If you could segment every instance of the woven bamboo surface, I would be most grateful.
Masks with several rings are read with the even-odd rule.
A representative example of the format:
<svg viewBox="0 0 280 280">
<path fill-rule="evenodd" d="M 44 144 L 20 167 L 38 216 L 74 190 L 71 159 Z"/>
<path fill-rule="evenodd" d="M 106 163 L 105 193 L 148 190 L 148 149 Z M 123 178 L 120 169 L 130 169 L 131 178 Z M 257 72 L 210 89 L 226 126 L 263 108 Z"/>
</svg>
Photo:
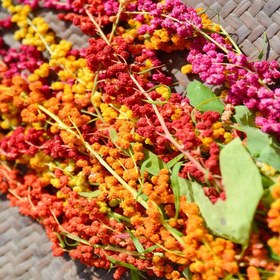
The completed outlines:
<svg viewBox="0 0 280 280">
<path fill-rule="evenodd" d="M 187 4 L 195 8 L 202 7 L 207 9 L 207 13 L 215 22 L 219 22 L 232 36 L 238 44 L 242 48 L 243 52 L 255 60 L 263 48 L 264 34 L 266 34 L 269 44 L 264 57 L 270 60 L 275 59 L 279 61 L 280 55 L 280 0 L 204 0 L 200 1 L 196 0 L 182 0 Z"/>
<path fill-rule="evenodd" d="M 73 280 L 84 280 L 97 279 L 108 280 L 112 279 L 111 274 L 107 275 L 105 271 L 88 268 L 78 262 L 72 260 L 68 257 L 61 258 L 53 257 L 51 251 L 51 244 L 46 236 L 42 227 L 29 218 L 19 215 L 17 209 L 9 207 L 9 202 L 2 196 L 0 196 L 0 279 L 5 280 Z M 204 0 L 200 1 L 196 0 L 185 0 L 183 1 L 194 8 L 201 7 L 208 9 L 207 14 L 215 21 L 221 23 L 241 47 L 244 53 L 253 59 L 257 58 L 259 53 L 263 47 L 263 35 L 265 31 L 269 42 L 268 48 L 265 52 L 265 58 L 280 60 L 280 0 Z M 56 17 L 50 13 L 46 13 L 45 17 L 52 27 L 60 36 L 73 42 L 79 46 L 85 46 L 86 38 L 79 33 L 77 28 L 67 26 L 61 22 L 57 22 Z M 180 81 L 180 74 L 174 67 L 173 72 Z M 10 37 L 6 35 L 5 40 L 14 44 Z M 171 59 L 167 67 L 171 67 L 174 60 Z M 178 69 L 180 63 L 177 59 L 176 64 Z M 0 19 L 1 17 L 1 6 L 0 8 Z"/>
</svg>

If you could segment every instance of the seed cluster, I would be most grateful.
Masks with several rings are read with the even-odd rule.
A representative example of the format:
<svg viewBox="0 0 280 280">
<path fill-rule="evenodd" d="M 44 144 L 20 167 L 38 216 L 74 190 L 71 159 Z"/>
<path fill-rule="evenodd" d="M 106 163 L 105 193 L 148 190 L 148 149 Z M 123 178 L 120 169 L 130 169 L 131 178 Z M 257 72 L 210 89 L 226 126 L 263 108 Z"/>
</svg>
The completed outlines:
<svg viewBox="0 0 280 280">
<path fill-rule="evenodd" d="M 14 32 L 14 38 L 21 43 L 18 49 L 10 48 L 0 36 L 0 189 L 23 214 L 32 217 L 43 225 L 52 243 L 53 254 L 58 257 L 65 253 L 89 266 L 108 269 L 115 266 L 114 279 L 121 279 L 128 270 L 132 279 L 140 279 L 144 274 L 172 279 L 216 280 L 221 279 L 280 279 L 279 259 L 280 255 L 280 201 L 279 180 L 280 168 L 269 158 L 259 160 L 250 150 L 250 140 L 236 116 L 240 105 L 256 116 L 251 125 L 266 137 L 273 137 L 275 145 L 275 156 L 279 155 L 280 123 L 280 91 L 276 83 L 280 77 L 279 66 L 275 61 L 251 62 L 239 49 L 222 27 L 210 21 L 206 14 L 186 6 L 179 0 L 154 1 L 150 0 L 94 0 L 40 1 L 18 0 L 17 6 L 10 0 L 2 0 L 2 5 L 11 15 L 0 22 L 0 31 Z M 191 189 L 200 186 L 212 205 L 228 202 L 220 164 L 220 151 L 237 138 L 241 139 L 263 179 L 266 196 L 258 203 L 247 247 L 210 229 L 195 200 L 191 199 Z M 162 66 L 161 55 L 181 50 L 185 52 L 187 61 L 180 71 L 185 75 L 198 74 L 201 80 L 210 85 L 221 86 L 222 90 L 211 98 L 194 105 L 194 99 L 174 90 L 175 78 Z M 43 17 L 35 16 L 41 8 L 59 12 L 58 19 L 71 22 L 90 37 L 87 49 L 76 49 L 71 43 L 56 36 Z M 213 106 L 213 101 L 219 100 L 222 111 Z M 198 184 L 187 187 L 192 182 Z"/>
</svg>

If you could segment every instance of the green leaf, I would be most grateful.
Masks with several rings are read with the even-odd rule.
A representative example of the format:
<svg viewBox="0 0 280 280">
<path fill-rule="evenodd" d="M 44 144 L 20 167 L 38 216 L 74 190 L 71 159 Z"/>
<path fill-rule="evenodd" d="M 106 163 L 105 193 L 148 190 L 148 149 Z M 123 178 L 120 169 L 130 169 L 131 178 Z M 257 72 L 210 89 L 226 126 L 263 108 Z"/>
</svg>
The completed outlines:
<svg viewBox="0 0 280 280">
<path fill-rule="evenodd" d="M 273 181 L 269 178 L 263 175 L 262 176 L 262 184 L 264 188 L 265 189 L 266 189 L 273 185 L 274 183 L 274 181 Z"/>
<path fill-rule="evenodd" d="M 109 129 L 109 134 L 111 141 L 115 144 L 113 145 L 117 146 L 116 143 L 116 142 L 118 139 L 118 135 L 115 129 L 111 127 Z"/>
<path fill-rule="evenodd" d="M 144 102 L 151 104 L 159 105 L 163 105 L 169 102 L 167 101 L 163 101 L 151 100 L 147 100 L 143 99 Z"/>
<path fill-rule="evenodd" d="M 177 219 L 179 213 L 180 207 L 180 193 L 179 176 L 179 172 L 182 165 L 182 162 L 177 162 L 179 163 L 176 163 L 172 170 L 171 177 L 171 185 L 174 196 L 175 204 L 175 218 Z"/>
<path fill-rule="evenodd" d="M 263 193 L 261 178 L 259 171 L 246 149 L 244 148 L 240 139 L 236 138 L 224 147 L 220 154 L 220 162 L 222 178 L 225 187 L 226 197 L 225 201 L 219 200 L 213 205 L 204 193 L 203 189 L 197 184 L 197 187 L 193 187 L 194 199 L 198 204 L 203 217 L 205 220 L 207 225 L 216 235 L 224 237 L 236 243 L 241 244 L 246 247 L 249 239 L 252 223 L 257 206 Z"/>
<path fill-rule="evenodd" d="M 188 266 L 182 273 L 184 277 L 188 279 L 188 280 L 192 280 L 192 274 Z"/>
<path fill-rule="evenodd" d="M 138 271 L 138 270 L 134 265 L 121 261 L 117 260 L 114 258 L 108 255 L 105 256 L 108 258 L 108 259 L 112 264 L 125 267 L 131 270 Z"/>
<path fill-rule="evenodd" d="M 168 249 L 162 245 L 158 243 L 156 243 L 157 246 L 163 250 L 170 253 L 174 254 L 178 256 L 185 257 L 184 253 L 182 251 L 176 250 L 172 250 Z M 164 258 L 164 252 L 163 254 L 162 252 L 160 256 Z M 156 253 L 153 255 L 159 255 L 160 253 Z"/>
<path fill-rule="evenodd" d="M 164 225 L 164 226 L 175 238 L 176 239 L 180 242 L 181 241 L 180 238 L 181 237 L 185 236 L 184 235 L 183 233 L 175 228 L 173 228 L 173 227 L 169 225 L 170 224 L 166 222 L 162 224 Z M 182 244 L 184 244 L 183 242 Z"/>
<path fill-rule="evenodd" d="M 187 87 L 187 97 L 189 98 L 190 102 L 191 105 L 200 111 L 204 112 L 207 111 L 216 111 L 220 113 L 224 112 L 224 105 L 216 95 L 206 86 L 200 82 L 198 81 L 194 81 L 190 83 L 189 83 Z"/>
<path fill-rule="evenodd" d="M 173 236 L 182 246 L 184 246 L 184 242 L 182 238 L 181 238 L 183 235 L 183 233 L 179 231 L 175 228 L 172 227 L 165 218 L 166 218 L 166 216 L 162 208 L 163 207 L 158 206 L 154 201 L 151 201 L 155 207 L 158 211 L 160 215 L 160 219 L 161 223 Z"/>
<path fill-rule="evenodd" d="M 224 280 L 230 280 L 239 279 L 234 277 L 233 278 L 232 274 L 231 274 L 227 275 L 227 276 L 222 279 Z"/>
<path fill-rule="evenodd" d="M 71 233 L 67 232 L 61 232 L 60 234 L 70 239 L 78 242 L 83 244 L 91 246 L 91 245 L 88 241 L 77 236 Z"/>
<path fill-rule="evenodd" d="M 260 60 L 262 59 L 264 55 L 264 51 L 267 50 L 268 46 L 268 40 L 266 32 L 264 32 L 264 34 L 262 44 L 262 48 L 258 56 L 259 61 Z"/>
<path fill-rule="evenodd" d="M 252 156 L 258 160 L 258 161 L 266 163 L 270 165 L 276 169 L 276 170 L 280 170 L 280 150 L 278 145 L 274 139 L 269 135 L 263 133 L 260 129 L 252 127 L 248 127 L 244 126 L 243 129 L 247 136 L 247 145 L 248 149 Z"/>
<path fill-rule="evenodd" d="M 96 190 L 92 192 L 79 192 L 78 194 L 83 197 L 90 198 L 94 198 L 98 197 L 101 193 L 101 192 L 100 190 Z"/>
<path fill-rule="evenodd" d="M 167 167 L 166 166 L 164 163 L 157 155 L 146 149 L 144 149 L 145 160 L 143 162 L 142 160 L 140 172 L 142 174 L 142 178 L 143 176 L 144 171 L 146 171 L 150 174 L 155 176 L 159 174 L 159 171 Z"/>
<path fill-rule="evenodd" d="M 180 160 L 184 157 L 184 154 L 180 154 L 178 155 L 168 162 L 167 161 L 166 166 L 169 170 L 170 169 Z"/>
<path fill-rule="evenodd" d="M 153 251 L 159 247 L 156 245 L 152 245 L 154 246 L 149 247 L 142 252 L 146 254 L 147 253 L 149 253 Z"/>
<path fill-rule="evenodd" d="M 242 126 L 240 127 L 234 127 L 246 133 L 247 137 L 247 147 L 251 155 L 256 159 L 261 162 L 267 163 L 279 171 L 280 169 L 280 150 L 279 143 L 271 136 L 262 132 L 260 129 L 254 126 L 254 117 L 250 110 L 244 106 L 235 106 L 236 113 L 235 111 L 234 119 Z"/>
<path fill-rule="evenodd" d="M 87 240 L 83 239 L 76 235 L 69 232 L 63 231 L 59 234 L 65 236 L 68 238 L 72 240 L 74 240 L 80 243 L 91 246 L 91 245 Z"/>
<path fill-rule="evenodd" d="M 269 249 L 269 254 L 271 258 L 277 261 L 280 261 L 280 255 L 277 255 L 271 248 L 270 246 Z"/>
<path fill-rule="evenodd" d="M 237 123 L 238 123 L 242 126 L 250 126 L 254 127 L 255 125 L 255 118 L 253 114 L 246 106 L 241 105 L 239 106 L 235 106 L 235 113 L 233 116 L 233 117 Z"/>
<path fill-rule="evenodd" d="M 59 233 L 57 232 L 55 232 L 58 238 L 60 247 L 63 248 L 67 247 L 66 246 L 66 245 L 63 239 Z"/>
<path fill-rule="evenodd" d="M 140 280 L 141 279 L 139 273 L 134 270 L 130 270 L 130 276 L 131 280 Z"/>
<path fill-rule="evenodd" d="M 271 203 L 273 203 L 275 200 L 272 195 L 272 190 L 277 184 L 278 183 L 274 184 L 268 188 L 264 190 L 264 192 L 262 198 L 262 202 L 267 209 L 270 209 Z"/>
<path fill-rule="evenodd" d="M 268 279 L 268 278 L 273 276 L 276 275 L 275 271 L 270 271 L 259 268 L 258 269 L 258 270 L 261 275 L 261 279 Z"/>
<path fill-rule="evenodd" d="M 110 211 L 108 214 L 109 216 L 117 220 L 118 221 L 123 221 L 129 223 L 130 223 L 130 218 L 127 217 L 113 211 Z"/>
<path fill-rule="evenodd" d="M 192 191 L 194 182 L 192 182 L 183 178 L 179 176 L 178 175 L 178 179 L 180 190 L 180 196 L 186 196 L 188 202 L 193 202 L 194 200 Z"/>
<path fill-rule="evenodd" d="M 264 50 L 263 47 L 258 56 L 259 61 L 260 60 L 263 58 L 264 54 Z"/>
<path fill-rule="evenodd" d="M 141 254 L 145 251 L 141 243 L 137 237 L 129 230 L 128 231 L 128 232 L 132 241 L 133 241 L 133 243 L 137 251 Z"/>
<path fill-rule="evenodd" d="M 258 159 L 259 161 L 264 162 L 270 165 L 276 169 L 276 170 L 280 171 L 280 149 L 275 146 L 271 145 L 272 144 L 267 144 L 267 146 L 263 148 L 263 150 L 260 155 Z"/>
<path fill-rule="evenodd" d="M 66 245 L 70 247 L 75 247 L 80 243 L 77 241 L 73 243 L 69 243 L 71 242 L 67 241 L 67 237 L 65 235 L 64 240 Z"/>
<path fill-rule="evenodd" d="M 247 138 L 246 143 L 249 151 L 253 157 L 258 158 L 262 152 L 263 148 L 270 144 L 269 143 L 268 135 L 262 132 L 257 128 L 253 127 L 245 126 L 243 129 L 247 136 Z"/>
</svg>

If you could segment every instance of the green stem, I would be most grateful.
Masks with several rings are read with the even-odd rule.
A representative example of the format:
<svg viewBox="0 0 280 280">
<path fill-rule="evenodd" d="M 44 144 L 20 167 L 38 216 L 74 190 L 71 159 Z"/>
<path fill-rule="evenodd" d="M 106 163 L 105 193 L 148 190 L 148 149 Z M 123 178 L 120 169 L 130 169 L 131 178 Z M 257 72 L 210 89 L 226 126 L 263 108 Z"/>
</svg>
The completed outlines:
<svg viewBox="0 0 280 280">
<path fill-rule="evenodd" d="M 38 211 L 37 210 L 33 203 L 31 199 L 30 191 L 31 187 L 29 185 L 28 190 L 28 200 L 30 204 L 34 211 Z"/>
<path fill-rule="evenodd" d="M 8 192 L 12 194 L 14 196 L 19 200 L 22 201 L 26 201 L 26 200 L 15 193 L 14 190 L 10 189 L 8 189 Z"/>
<path fill-rule="evenodd" d="M 230 41 L 231 43 L 234 47 L 236 51 L 236 53 L 241 54 L 242 54 L 242 53 L 241 49 L 240 49 L 232 38 L 224 28 L 220 25 L 219 26 L 222 31 L 222 34 L 226 36 Z"/>
<path fill-rule="evenodd" d="M 49 45 L 41 34 L 36 27 L 29 18 L 27 18 L 27 22 L 34 30 L 37 34 L 51 56 L 52 57 L 54 53 L 51 49 Z M 84 81 L 76 77 L 76 76 L 69 68 L 64 65 L 58 64 L 61 68 L 66 70 L 72 73 L 76 80 L 80 83 L 84 85 L 86 85 Z"/>
<path fill-rule="evenodd" d="M 32 27 L 39 37 L 40 39 L 43 43 L 48 51 L 50 55 L 53 55 L 53 53 L 51 49 L 50 48 L 50 47 L 44 38 L 32 22 L 28 17 L 27 19 L 27 23 Z"/>
<path fill-rule="evenodd" d="M 122 220 L 128 223 L 130 223 L 130 218 L 124 216 L 115 212 L 111 211 L 109 214 L 109 216 L 114 217 L 112 218 Z"/>
<path fill-rule="evenodd" d="M 121 14 L 124 8 L 122 5 L 122 3 L 119 3 L 119 8 L 116 16 L 116 20 L 113 25 L 112 28 L 112 30 L 110 34 L 109 41 L 110 42 L 112 41 L 114 34 L 119 22 Z"/>
<path fill-rule="evenodd" d="M 201 30 L 195 25 L 191 22 L 189 20 L 185 19 L 195 30 L 207 39 L 216 45 L 222 50 L 226 53 L 228 53 L 228 50 L 220 44 L 210 36 L 206 33 Z M 168 18 L 172 20 L 181 24 L 182 24 L 182 22 L 175 18 L 168 15 L 162 14 L 161 16 Z M 135 14 L 149 14 L 149 12 L 144 12 L 144 11 L 142 12 L 128 12 L 126 13 Z"/>
<path fill-rule="evenodd" d="M 110 46 L 111 46 L 110 43 L 110 42 L 107 38 L 97 22 L 95 20 L 88 10 L 87 11 L 87 7 L 85 10 L 88 16 L 94 25 L 97 31 L 103 40 Z"/>
<path fill-rule="evenodd" d="M 229 51 L 223 46 L 219 43 L 206 33 L 199 29 L 196 25 L 189 21 L 190 20 L 185 19 L 186 21 L 187 22 L 199 33 L 208 40 L 215 44 L 217 46 L 223 51 L 227 54 Z M 162 16 L 170 19 L 181 24 L 183 23 L 175 18 L 171 17 L 172 16 L 162 14 Z"/>
<path fill-rule="evenodd" d="M 158 110 L 157 106 L 156 105 L 151 103 L 151 105 L 159 121 L 164 132 L 166 138 L 182 153 L 194 164 L 196 168 L 204 174 L 206 173 L 206 169 L 202 167 L 202 166 L 188 151 L 184 150 L 183 149 L 181 145 L 175 140 L 169 131 L 167 127 L 163 118 Z M 145 96 L 147 100 L 152 101 L 154 101 L 152 99 L 142 87 L 138 82 L 135 77 L 131 74 L 130 73 L 130 77 L 133 81 L 137 87 L 140 92 Z"/>
<path fill-rule="evenodd" d="M 104 119 L 98 108 L 94 103 L 92 99 L 94 94 L 95 93 L 97 88 L 98 80 L 99 71 L 97 70 L 95 73 L 94 79 L 94 83 L 91 94 L 91 102 L 95 110 L 99 120 L 101 120 L 104 124 Z"/>
<path fill-rule="evenodd" d="M 58 225 L 60 232 L 60 234 L 65 236 L 68 237 L 68 238 L 83 244 L 96 248 L 101 248 L 105 250 L 117 252 L 130 254 L 131 255 L 137 256 L 141 255 L 137 252 L 135 251 L 129 251 L 125 249 L 120 248 L 109 245 L 106 245 L 92 244 L 88 241 L 79 237 L 79 236 L 73 234 L 69 232 L 61 226 L 57 218 L 52 210 L 51 211 L 52 215 Z"/>
<path fill-rule="evenodd" d="M 94 156 L 105 169 L 115 177 L 118 181 L 126 190 L 130 192 L 134 199 L 138 202 L 146 209 L 148 208 L 147 202 L 140 196 L 137 197 L 137 191 L 130 186 L 129 185 L 126 181 L 115 172 L 111 167 L 92 147 L 88 142 L 84 141 L 84 139 L 79 134 L 75 132 L 61 121 L 59 118 L 44 107 L 42 105 L 38 105 L 38 108 L 55 120 L 61 129 L 65 130 L 70 133 L 74 135 L 83 142 L 84 146 L 90 153 L 90 154 Z"/>
</svg>

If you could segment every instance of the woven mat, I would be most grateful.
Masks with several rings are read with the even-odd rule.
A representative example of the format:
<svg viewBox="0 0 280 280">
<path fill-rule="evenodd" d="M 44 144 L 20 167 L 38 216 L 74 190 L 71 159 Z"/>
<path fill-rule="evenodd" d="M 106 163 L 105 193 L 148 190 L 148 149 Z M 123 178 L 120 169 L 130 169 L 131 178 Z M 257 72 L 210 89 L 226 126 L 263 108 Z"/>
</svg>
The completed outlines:
<svg viewBox="0 0 280 280">
<path fill-rule="evenodd" d="M 243 52 L 255 60 L 263 48 L 264 35 L 265 33 L 269 42 L 268 47 L 265 51 L 265 58 L 270 60 L 275 59 L 280 62 L 280 0 L 204 0 L 200 1 L 196 0 L 182 0 L 186 3 L 195 8 L 202 7 L 207 9 L 207 13 L 215 22 L 219 22 L 232 36 L 241 48 Z"/>
<path fill-rule="evenodd" d="M 2 196 L 0 196 L 0 279 L 5 280 L 85 280 L 96 279 L 108 280 L 112 279 L 112 274 L 107 275 L 105 271 L 89 268 L 76 261 L 71 260 L 68 256 L 61 258 L 53 257 L 51 251 L 51 244 L 46 236 L 42 227 L 29 218 L 19 215 L 17 209 L 9 207 L 9 202 Z M 241 47 L 244 53 L 255 59 L 263 48 L 263 35 L 265 31 L 269 42 L 269 49 L 265 51 L 266 58 L 280 60 L 280 0 L 205 0 L 201 1 L 195 0 L 183 0 L 189 5 L 195 8 L 200 7 L 207 9 L 207 14 L 215 21 L 221 23 Z M 77 28 L 68 26 L 61 22 L 57 22 L 56 18 L 53 14 L 48 12 L 44 16 L 56 33 L 63 38 L 68 39 L 78 46 L 85 46 L 86 38 L 81 35 Z M 176 64 L 177 70 L 183 62 L 171 57 L 166 65 L 169 68 Z M 178 80 L 183 78 L 175 68 L 172 71 Z M 7 35 L 5 39 L 13 45 L 11 36 Z M 1 6 L 0 8 L 0 19 L 1 17 Z"/>
<path fill-rule="evenodd" d="M 103 270 L 86 267 L 77 261 L 73 261 L 69 256 L 61 257 L 53 257 L 51 251 L 51 244 L 46 235 L 42 226 L 34 222 L 31 218 L 20 216 L 16 208 L 11 208 L 8 201 L 2 196 L 0 196 L 0 280 L 65 280 L 95 280 L 99 279 L 106 280 L 111 280 L 112 276 Z"/>
</svg>

